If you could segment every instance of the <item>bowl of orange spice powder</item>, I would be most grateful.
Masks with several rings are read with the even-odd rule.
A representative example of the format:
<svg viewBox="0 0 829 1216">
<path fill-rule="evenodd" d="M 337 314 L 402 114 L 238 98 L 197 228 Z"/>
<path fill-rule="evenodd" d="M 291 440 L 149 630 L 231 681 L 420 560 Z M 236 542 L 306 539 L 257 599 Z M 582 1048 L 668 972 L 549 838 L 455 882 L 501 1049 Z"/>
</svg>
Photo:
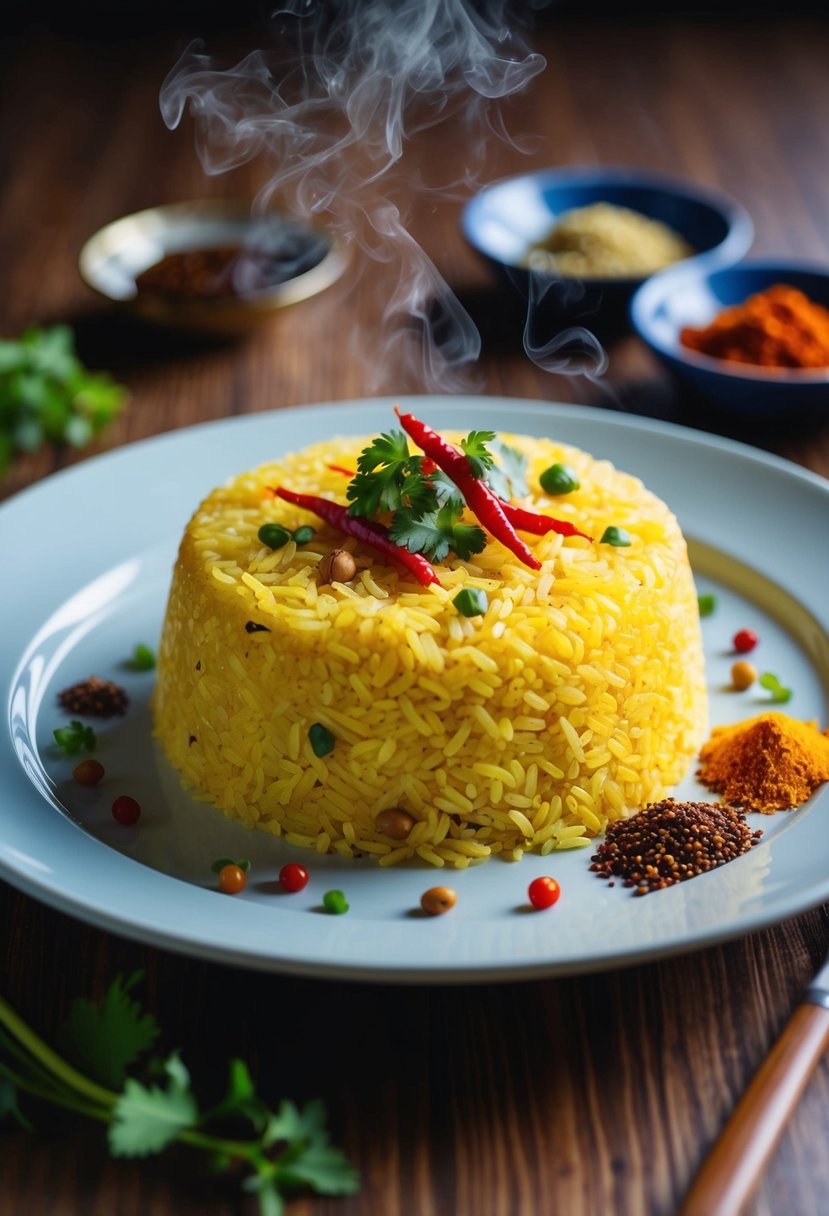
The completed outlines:
<svg viewBox="0 0 829 1216">
<path fill-rule="evenodd" d="M 829 270 L 805 264 L 776 261 L 751 261 L 718 271 L 691 267 L 666 270 L 646 282 L 633 298 L 631 311 L 634 329 L 694 397 L 735 412 L 769 417 L 826 411 L 829 406 Z"/>
</svg>

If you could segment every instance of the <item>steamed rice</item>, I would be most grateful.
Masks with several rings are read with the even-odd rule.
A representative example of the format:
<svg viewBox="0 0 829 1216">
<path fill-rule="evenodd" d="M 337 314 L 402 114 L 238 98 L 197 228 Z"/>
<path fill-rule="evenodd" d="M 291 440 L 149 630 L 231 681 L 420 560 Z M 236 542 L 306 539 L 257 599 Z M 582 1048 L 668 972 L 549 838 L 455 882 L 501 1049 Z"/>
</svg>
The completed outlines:
<svg viewBox="0 0 829 1216">
<path fill-rule="evenodd" d="M 609 524 L 624 527 L 634 539 L 629 549 L 573 538 L 524 536 L 543 566 L 532 572 L 494 539 L 473 560 L 436 566 L 443 586 L 422 588 L 402 570 L 300 509 L 267 497 L 267 487 L 279 485 L 344 501 L 346 479 L 328 465 L 352 467 L 367 438 L 335 439 L 249 472 L 210 494 L 188 525 L 176 564 L 160 649 L 154 708 L 157 735 L 186 785 L 232 818 L 323 853 L 372 854 L 385 866 L 410 858 L 462 868 L 497 853 L 516 860 L 529 848 L 543 853 L 582 846 L 612 822 L 661 797 L 684 773 L 706 731 L 706 697 L 696 596 L 681 530 L 669 510 L 637 480 L 574 449 L 547 441 L 506 435 L 504 440 L 529 455 L 528 484 L 559 460 L 577 469 L 582 488 L 563 497 L 533 496 L 520 503 L 571 521 L 598 539 Z M 351 584 L 320 587 L 315 567 L 335 547 L 352 551 L 359 569 Z M 259 542 L 256 532 L 266 521 L 318 529 L 309 545 L 271 550 Z M 406 841 L 391 841 L 374 826 L 378 813 L 398 805 L 417 821 Z M 451 600 L 462 586 L 483 587 L 490 600 L 485 617 L 460 617 Z M 334 751 L 320 759 L 311 748 L 307 730 L 318 721 L 336 737 Z"/>
</svg>

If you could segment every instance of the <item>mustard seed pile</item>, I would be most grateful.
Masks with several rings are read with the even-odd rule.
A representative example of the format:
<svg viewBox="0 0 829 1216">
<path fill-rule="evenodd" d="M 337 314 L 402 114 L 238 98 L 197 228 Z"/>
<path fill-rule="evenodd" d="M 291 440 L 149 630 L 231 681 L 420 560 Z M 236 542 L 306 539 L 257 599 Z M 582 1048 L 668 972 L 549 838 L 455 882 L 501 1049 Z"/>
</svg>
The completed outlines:
<svg viewBox="0 0 829 1216">
<path fill-rule="evenodd" d="M 125 714 L 129 699 L 123 688 L 113 682 L 105 680 L 93 675 L 86 680 L 61 691 L 59 695 L 59 703 L 67 712 L 87 716 L 106 718 Z"/>
<path fill-rule="evenodd" d="M 699 875 L 726 863 L 746 852 L 758 841 L 762 831 L 751 831 L 742 812 L 722 804 L 686 802 L 680 803 L 669 799 L 649 805 L 633 817 L 610 824 L 604 841 L 593 856 L 591 870 L 606 879 L 622 878 L 624 887 L 635 887 L 635 895 L 643 895 Z"/>
</svg>

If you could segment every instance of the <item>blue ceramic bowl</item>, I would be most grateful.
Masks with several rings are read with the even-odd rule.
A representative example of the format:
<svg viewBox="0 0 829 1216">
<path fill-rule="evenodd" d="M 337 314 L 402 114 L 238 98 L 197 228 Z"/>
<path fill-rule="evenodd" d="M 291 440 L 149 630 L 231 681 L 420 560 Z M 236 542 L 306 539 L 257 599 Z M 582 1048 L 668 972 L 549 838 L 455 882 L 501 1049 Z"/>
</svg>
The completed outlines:
<svg viewBox="0 0 829 1216">
<path fill-rule="evenodd" d="M 780 282 L 799 288 L 815 302 L 829 308 L 829 270 L 814 265 L 777 261 L 750 261 L 729 268 L 712 271 L 687 262 L 653 276 L 635 293 L 630 310 L 634 329 L 693 395 L 705 402 L 736 413 L 767 417 L 801 414 L 829 407 L 829 370 L 797 370 L 764 368 L 708 357 L 682 345 L 679 334 L 684 326 L 702 327 L 710 323 L 723 308 L 744 302 L 749 296 Z"/>
<path fill-rule="evenodd" d="M 671 226 L 698 252 L 694 260 L 704 256 L 707 267 L 731 265 L 745 255 L 753 240 L 753 226 L 746 209 L 726 196 L 665 175 L 631 168 L 595 166 L 589 167 L 541 170 L 502 180 L 484 188 L 465 206 L 460 222 L 465 237 L 523 296 L 539 306 L 546 321 L 563 320 L 600 331 L 627 327 L 629 300 L 645 278 L 576 278 L 531 272 L 523 264 L 531 246 L 547 236 L 562 212 L 601 201 L 629 208 Z"/>
</svg>

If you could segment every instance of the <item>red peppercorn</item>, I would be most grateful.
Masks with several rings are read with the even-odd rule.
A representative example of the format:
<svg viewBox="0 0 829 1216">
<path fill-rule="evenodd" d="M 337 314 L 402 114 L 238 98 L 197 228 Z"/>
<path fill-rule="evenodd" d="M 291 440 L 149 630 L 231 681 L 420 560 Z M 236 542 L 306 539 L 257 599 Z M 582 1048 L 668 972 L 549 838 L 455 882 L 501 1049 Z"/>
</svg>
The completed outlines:
<svg viewBox="0 0 829 1216">
<path fill-rule="evenodd" d="M 131 826 L 137 822 L 141 814 L 141 807 L 135 799 L 126 795 L 121 795 L 112 802 L 112 814 L 114 819 L 123 826 Z"/>
<path fill-rule="evenodd" d="M 279 884 L 286 893 L 295 893 L 303 889 L 308 884 L 309 878 L 308 871 L 301 865 L 297 863 L 287 863 L 279 872 Z"/>
<path fill-rule="evenodd" d="M 561 894 L 559 883 L 553 877 L 543 876 L 532 881 L 528 889 L 529 899 L 534 908 L 541 910 L 553 906 L 558 900 Z"/>
<path fill-rule="evenodd" d="M 753 650 L 757 646 L 759 639 L 757 633 L 750 629 L 742 629 L 735 634 L 733 640 L 733 646 L 735 651 L 739 653 L 747 653 Z"/>
</svg>

